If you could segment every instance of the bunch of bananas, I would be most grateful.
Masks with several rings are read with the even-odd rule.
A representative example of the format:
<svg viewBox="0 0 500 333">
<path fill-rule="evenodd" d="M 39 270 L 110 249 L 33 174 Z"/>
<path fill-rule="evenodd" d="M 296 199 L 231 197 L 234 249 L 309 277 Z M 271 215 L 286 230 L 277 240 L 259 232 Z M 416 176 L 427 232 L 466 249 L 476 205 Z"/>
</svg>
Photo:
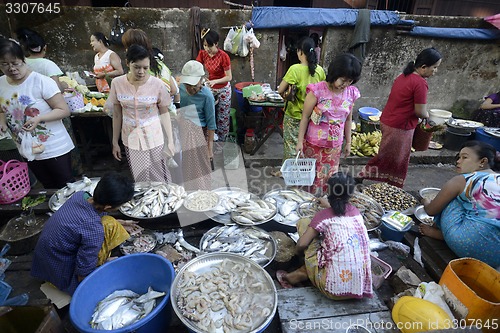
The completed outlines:
<svg viewBox="0 0 500 333">
<path fill-rule="evenodd" d="M 375 156 L 378 152 L 382 136 L 381 131 L 375 131 L 368 133 L 353 133 L 351 143 L 351 154 L 359 156 Z"/>
</svg>

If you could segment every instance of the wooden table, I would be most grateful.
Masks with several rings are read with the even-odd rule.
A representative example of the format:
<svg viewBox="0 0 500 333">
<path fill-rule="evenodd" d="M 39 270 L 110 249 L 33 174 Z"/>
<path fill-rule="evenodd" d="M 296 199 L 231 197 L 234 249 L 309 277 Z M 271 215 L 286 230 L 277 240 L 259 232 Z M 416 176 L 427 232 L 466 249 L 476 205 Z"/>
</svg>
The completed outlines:
<svg viewBox="0 0 500 333">
<path fill-rule="evenodd" d="M 81 113 L 71 113 L 71 119 L 75 134 L 80 142 L 83 159 L 86 169 L 91 171 L 93 170 L 92 153 L 99 148 L 105 148 L 111 155 L 112 143 L 112 118 L 103 112 L 85 112 Z M 97 131 L 102 130 L 106 137 L 108 142 L 106 143 L 95 143 L 95 137 L 86 127 L 85 123 L 89 123 L 91 119 L 96 121 L 100 125 L 93 129 Z"/>
<path fill-rule="evenodd" d="M 263 114 L 264 120 L 261 126 L 256 130 L 258 131 L 260 130 L 264 132 L 264 136 L 256 139 L 256 145 L 254 149 L 250 152 L 250 155 L 254 155 L 258 150 L 276 130 L 283 138 L 283 131 L 281 127 L 283 123 L 284 110 L 285 102 L 257 102 L 247 99 L 250 106 L 257 106 L 263 108 Z"/>
</svg>

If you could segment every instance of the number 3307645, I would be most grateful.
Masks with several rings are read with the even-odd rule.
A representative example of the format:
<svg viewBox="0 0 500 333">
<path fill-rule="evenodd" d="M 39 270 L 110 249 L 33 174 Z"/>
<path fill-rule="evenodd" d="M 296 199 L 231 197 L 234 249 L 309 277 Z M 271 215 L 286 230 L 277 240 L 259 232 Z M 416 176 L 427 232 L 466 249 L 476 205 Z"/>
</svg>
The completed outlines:
<svg viewBox="0 0 500 333">
<path fill-rule="evenodd" d="M 22 14 L 34 14 L 39 13 L 37 14 L 50 13 L 56 13 L 54 14 L 60 13 L 61 8 L 60 7 L 60 3 L 49 3 L 47 4 L 35 2 L 15 3 L 9 3 L 9 2 L 5 4 L 5 8 L 7 15 L 12 13 L 17 14 L 21 13 Z"/>
</svg>

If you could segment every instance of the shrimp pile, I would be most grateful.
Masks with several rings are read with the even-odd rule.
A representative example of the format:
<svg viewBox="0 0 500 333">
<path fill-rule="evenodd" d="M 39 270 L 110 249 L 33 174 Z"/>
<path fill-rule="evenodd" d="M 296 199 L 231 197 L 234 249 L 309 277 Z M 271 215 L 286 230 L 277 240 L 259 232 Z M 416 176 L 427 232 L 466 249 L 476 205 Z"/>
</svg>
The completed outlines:
<svg viewBox="0 0 500 333">
<path fill-rule="evenodd" d="M 199 274 L 193 272 L 185 271 L 179 282 L 179 292 L 177 298 L 177 305 L 184 317 L 188 319 L 201 330 L 208 332 L 248 332 L 260 326 L 274 310 L 274 294 L 264 275 L 252 269 L 250 263 L 238 263 L 225 259 L 221 263 L 212 266 L 210 271 Z"/>
</svg>

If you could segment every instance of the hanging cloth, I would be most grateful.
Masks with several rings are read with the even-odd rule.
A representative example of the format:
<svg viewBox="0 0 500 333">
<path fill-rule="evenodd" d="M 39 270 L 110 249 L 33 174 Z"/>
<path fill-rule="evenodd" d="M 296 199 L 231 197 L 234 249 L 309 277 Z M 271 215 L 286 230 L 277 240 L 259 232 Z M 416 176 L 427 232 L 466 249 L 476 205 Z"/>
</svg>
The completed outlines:
<svg viewBox="0 0 500 333">
<path fill-rule="evenodd" d="M 200 24 L 200 7 L 195 6 L 190 8 L 190 19 L 189 23 L 190 27 L 190 34 L 193 38 L 192 41 L 191 54 L 192 52 L 191 59 L 196 59 L 200 50 L 202 49 L 201 31 Z"/>
<path fill-rule="evenodd" d="M 371 26 L 370 17 L 370 9 L 359 9 L 355 27 L 351 41 L 349 45 L 349 52 L 353 54 L 363 63 L 366 55 L 366 43 L 368 43 L 370 39 L 370 24 Z"/>
</svg>

